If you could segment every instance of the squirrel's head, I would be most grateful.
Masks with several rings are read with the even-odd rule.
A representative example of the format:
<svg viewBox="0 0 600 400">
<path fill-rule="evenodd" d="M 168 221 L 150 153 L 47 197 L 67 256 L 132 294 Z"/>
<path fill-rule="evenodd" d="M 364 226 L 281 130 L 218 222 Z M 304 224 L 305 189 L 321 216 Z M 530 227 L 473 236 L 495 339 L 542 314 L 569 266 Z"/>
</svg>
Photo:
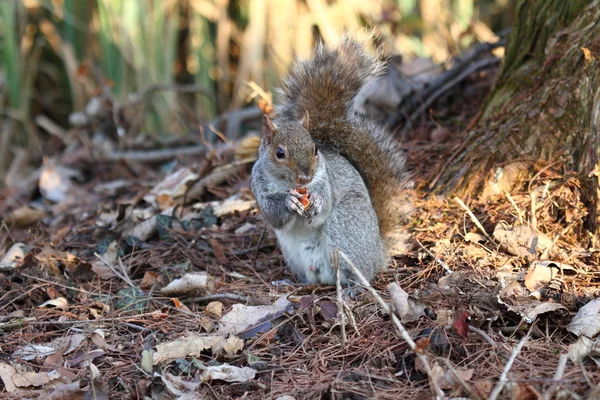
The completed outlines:
<svg viewBox="0 0 600 400">
<path fill-rule="evenodd" d="M 307 112 L 301 121 L 282 121 L 276 127 L 266 114 L 264 115 L 262 123 L 263 127 L 263 136 L 262 143 L 263 157 L 268 157 L 276 168 L 272 172 L 281 179 L 289 182 L 291 187 L 299 187 L 304 186 L 312 181 L 318 163 L 319 153 L 316 145 L 309 133 L 308 129 L 309 125 L 309 117 Z"/>
</svg>

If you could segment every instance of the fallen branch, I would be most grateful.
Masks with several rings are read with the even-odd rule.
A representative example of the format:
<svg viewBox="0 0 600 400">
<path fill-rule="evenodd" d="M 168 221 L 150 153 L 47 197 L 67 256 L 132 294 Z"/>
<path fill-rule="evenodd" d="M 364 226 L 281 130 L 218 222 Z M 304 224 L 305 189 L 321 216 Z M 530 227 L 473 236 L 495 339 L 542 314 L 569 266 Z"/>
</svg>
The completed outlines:
<svg viewBox="0 0 600 400">
<path fill-rule="evenodd" d="M 417 93 L 407 98 L 407 101 L 401 103 L 393 114 L 389 116 L 385 124 L 392 129 L 398 126 L 403 121 L 407 122 L 403 130 L 414 120 L 439 97 L 474 72 L 492 65 L 499 62 L 496 58 L 476 61 L 483 54 L 488 53 L 493 49 L 504 45 L 504 39 L 494 43 L 483 43 L 474 48 L 474 50 L 463 59 L 457 58 L 451 68 L 443 73 L 425 89 L 421 93 Z M 421 103 L 418 99 L 422 99 Z"/>
</svg>

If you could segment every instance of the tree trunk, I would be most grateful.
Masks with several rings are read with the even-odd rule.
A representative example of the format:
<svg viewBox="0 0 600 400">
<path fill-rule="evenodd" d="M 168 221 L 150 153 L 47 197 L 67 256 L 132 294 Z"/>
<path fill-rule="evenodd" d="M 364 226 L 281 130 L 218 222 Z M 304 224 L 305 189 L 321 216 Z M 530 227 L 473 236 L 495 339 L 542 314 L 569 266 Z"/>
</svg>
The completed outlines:
<svg viewBox="0 0 600 400">
<path fill-rule="evenodd" d="M 531 176 L 542 167 L 560 163 L 579 175 L 590 215 L 589 226 L 595 232 L 598 176 L 600 101 L 600 0 L 518 0 L 514 24 L 507 45 L 505 59 L 494 89 L 483 108 L 480 121 L 476 128 L 467 134 L 465 140 L 454 152 L 436 183 L 435 189 L 463 194 L 479 194 L 485 196 L 507 190 L 521 178 Z"/>
</svg>

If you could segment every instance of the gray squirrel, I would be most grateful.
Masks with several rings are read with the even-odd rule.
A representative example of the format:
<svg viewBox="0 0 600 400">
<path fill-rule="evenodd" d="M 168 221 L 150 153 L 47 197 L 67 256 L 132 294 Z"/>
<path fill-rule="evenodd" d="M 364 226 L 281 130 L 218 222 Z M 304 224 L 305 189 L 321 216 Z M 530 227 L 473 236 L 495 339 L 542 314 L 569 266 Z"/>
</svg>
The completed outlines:
<svg viewBox="0 0 600 400">
<path fill-rule="evenodd" d="M 333 264 L 337 249 L 343 252 L 370 282 L 379 269 L 387 265 L 390 257 L 390 249 L 398 239 L 409 209 L 407 191 L 407 177 L 404 158 L 398 146 L 382 127 L 353 111 L 353 98 L 366 83 L 376 78 L 384 69 L 383 63 L 368 55 L 361 44 L 345 36 L 338 47 L 331 49 L 322 44 L 317 45 L 312 58 L 297 62 L 283 82 L 273 121 L 265 114 L 263 120 L 263 132 L 258 159 L 252 170 L 251 187 L 264 220 L 274 228 L 278 242 L 288 265 L 301 282 L 315 284 L 334 284 L 336 280 Z M 349 284 L 355 278 L 343 259 L 338 259 L 342 284 Z"/>
</svg>

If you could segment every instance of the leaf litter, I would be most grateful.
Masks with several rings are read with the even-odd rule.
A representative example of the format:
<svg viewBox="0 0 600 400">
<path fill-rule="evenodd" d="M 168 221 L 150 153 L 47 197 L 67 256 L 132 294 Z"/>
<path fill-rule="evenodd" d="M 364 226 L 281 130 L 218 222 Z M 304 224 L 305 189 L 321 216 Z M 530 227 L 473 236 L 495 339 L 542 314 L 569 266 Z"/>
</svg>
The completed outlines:
<svg viewBox="0 0 600 400">
<path fill-rule="evenodd" d="M 585 232 L 585 207 L 577 193 L 579 182 L 573 177 L 556 176 L 561 166 L 543 169 L 532 184 L 550 187 L 536 200 L 535 218 L 531 218 L 531 197 L 525 189 L 479 201 L 464 201 L 480 224 L 476 224 L 460 205 L 448 198 L 420 195 L 413 197 L 417 212 L 409 231 L 413 243 L 374 279 L 373 286 L 393 307 L 417 345 L 416 350 L 427 355 L 431 375 L 396 332 L 389 314 L 365 291 L 338 304 L 335 288 L 270 284 L 294 278 L 285 267 L 272 230 L 265 229 L 249 187 L 250 163 L 234 156 L 244 153 L 230 144 L 209 149 L 216 155 L 179 160 L 164 172 L 133 162 L 97 161 L 101 175 L 71 163 L 67 169 L 58 158 L 29 173 L 39 185 L 10 186 L 16 195 L 0 197 L 0 211 L 10 235 L 0 237 L 0 329 L 3 335 L 2 352 L 11 356 L 0 361 L 0 395 L 10 392 L 25 398 L 82 398 L 95 392 L 98 398 L 276 398 L 312 399 L 337 394 L 367 398 L 430 398 L 433 383 L 449 397 L 485 398 L 489 396 L 521 339 L 527 338 L 507 374 L 506 397 L 532 398 L 551 389 L 585 397 L 600 380 L 596 360 L 600 360 L 598 288 L 600 282 L 599 253 Z M 409 163 L 425 183 L 432 167 L 417 161 L 436 157 L 440 144 L 409 144 Z M 451 138 L 452 130 L 439 126 L 438 131 Z"/>
</svg>

